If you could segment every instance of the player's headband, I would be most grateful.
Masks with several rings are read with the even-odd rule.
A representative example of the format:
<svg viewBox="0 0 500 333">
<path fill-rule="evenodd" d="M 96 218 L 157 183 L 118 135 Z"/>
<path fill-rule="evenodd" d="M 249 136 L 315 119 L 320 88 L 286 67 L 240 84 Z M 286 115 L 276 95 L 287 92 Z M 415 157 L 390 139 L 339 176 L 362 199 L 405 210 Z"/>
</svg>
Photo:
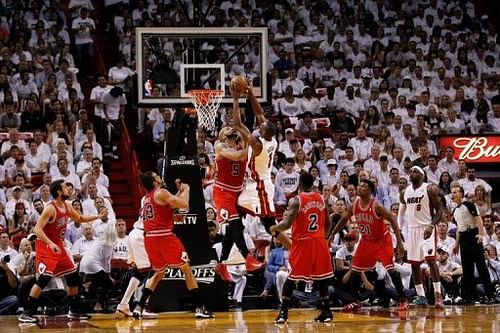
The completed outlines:
<svg viewBox="0 0 500 333">
<path fill-rule="evenodd" d="M 425 172 L 424 171 L 421 167 L 417 166 L 414 166 L 410 169 L 416 171 L 417 171 L 423 175 L 421 176 L 425 176 Z"/>
</svg>

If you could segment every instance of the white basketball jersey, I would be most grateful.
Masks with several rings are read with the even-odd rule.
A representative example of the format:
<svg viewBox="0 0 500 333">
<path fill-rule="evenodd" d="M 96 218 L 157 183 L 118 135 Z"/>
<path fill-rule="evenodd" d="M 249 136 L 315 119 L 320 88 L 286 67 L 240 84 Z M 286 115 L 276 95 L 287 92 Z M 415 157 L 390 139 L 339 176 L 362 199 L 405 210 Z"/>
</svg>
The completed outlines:
<svg viewBox="0 0 500 333">
<path fill-rule="evenodd" d="M 252 149 L 253 148 L 249 147 L 248 152 L 248 162 L 247 169 L 249 177 L 254 181 L 258 181 L 271 178 L 271 173 L 274 155 L 278 145 L 276 140 L 274 137 L 270 142 L 261 137 L 257 139 L 260 140 L 263 146 L 262 150 L 260 154 L 254 157 L 252 155 Z"/>
<path fill-rule="evenodd" d="M 427 191 L 428 189 L 429 183 L 424 183 L 418 188 L 415 190 L 411 184 L 406 188 L 404 195 L 404 199 L 406 206 L 405 216 L 406 222 L 408 226 L 413 228 L 418 227 L 427 226 L 432 223 L 432 219 L 430 203 L 429 196 Z"/>
</svg>

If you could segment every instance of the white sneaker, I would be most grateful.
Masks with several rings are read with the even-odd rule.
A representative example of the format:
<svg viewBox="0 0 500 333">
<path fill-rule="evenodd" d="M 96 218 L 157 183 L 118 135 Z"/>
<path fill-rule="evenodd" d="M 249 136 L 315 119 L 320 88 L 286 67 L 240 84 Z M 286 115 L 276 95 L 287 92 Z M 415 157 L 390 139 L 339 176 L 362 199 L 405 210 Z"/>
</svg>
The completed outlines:
<svg viewBox="0 0 500 333">
<path fill-rule="evenodd" d="M 119 304 L 116 309 L 115 314 L 115 316 L 120 317 L 131 317 L 132 315 L 132 313 L 131 313 L 128 305 L 124 304 Z"/>
<path fill-rule="evenodd" d="M 457 296 L 454 300 L 454 304 L 459 305 L 461 305 L 463 301 L 463 299 L 459 296 Z"/>
<path fill-rule="evenodd" d="M 142 313 L 142 318 L 145 319 L 157 319 L 159 315 L 156 313 L 150 312 L 146 310 L 145 309 Z"/>
<path fill-rule="evenodd" d="M 222 262 L 222 264 L 229 265 L 238 265 L 245 264 L 246 260 L 245 259 L 239 251 L 235 251 L 235 254 L 226 260 Z"/>
<path fill-rule="evenodd" d="M 446 305 L 451 305 L 453 301 L 451 297 L 447 294 L 443 300 L 443 303 Z"/>
</svg>

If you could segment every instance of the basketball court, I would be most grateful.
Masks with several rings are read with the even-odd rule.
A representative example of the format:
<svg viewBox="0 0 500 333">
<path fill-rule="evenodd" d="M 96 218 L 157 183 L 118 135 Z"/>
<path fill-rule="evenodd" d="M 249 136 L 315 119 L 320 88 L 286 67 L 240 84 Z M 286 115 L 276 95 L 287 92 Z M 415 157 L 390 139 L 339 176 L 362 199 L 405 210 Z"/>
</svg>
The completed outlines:
<svg viewBox="0 0 500 333">
<path fill-rule="evenodd" d="M 291 310 L 289 320 L 286 325 L 277 325 L 273 322 L 278 311 L 272 310 L 253 310 L 233 312 L 218 312 L 215 319 L 195 320 L 192 314 L 184 312 L 162 313 L 158 319 L 152 320 L 117 319 L 112 315 L 96 315 L 90 320 L 85 322 L 71 321 L 62 316 L 50 317 L 44 317 L 39 324 L 18 324 L 16 316 L 8 316 L 0 317 L 0 322 L 3 327 L 3 332 L 67 332 L 79 333 L 84 332 L 115 332 L 119 333 L 136 332 L 181 332 L 185 330 L 200 332 L 250 332 L 254 333 L 267 332 L 344 332 L 432 332 L 436 333 L 445 332 L 500 332 L 500 308 L 495 306 L 459 306 L 438 310 L 431 308 L 410 310 L 406 312 L 399 312 L 393 309 L 370 308 L 358 313 L 353 314 L 334 311 L 334 320 L 330 323 L 317 323 L 312 320 L 317 314 L 317 310 Z"/>
</svg>

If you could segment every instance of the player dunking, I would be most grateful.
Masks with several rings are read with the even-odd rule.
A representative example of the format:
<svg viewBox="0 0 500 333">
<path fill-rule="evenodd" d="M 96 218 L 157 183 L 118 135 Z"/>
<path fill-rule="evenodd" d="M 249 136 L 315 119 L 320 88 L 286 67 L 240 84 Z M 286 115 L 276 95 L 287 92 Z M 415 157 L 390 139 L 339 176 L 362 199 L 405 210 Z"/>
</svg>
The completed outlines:
<svg viewBox="0 0 500 333">
<path fill-rule="evenodd" d="M 91 317 L 81 312 L 78 302 L 78 287 L 80 284 L 80 278 L 76 266 L 70 257 L 64 246 L 64 234 L 69 219 L 80 222 L 89 222 L 104 217 L 100 215 L 81 215 L 65 202 L 70 196 L 69 189 L 63 180 L 57 180 L 50 185 L 50 192 L 54 200 L 49 203 L 44 209 L 33 231 L 37 238 L 35 245 L 36 257 L 36 270 L 37 278 L 36 282 L 31 289 L 28 299 L 27 308 L 18 318 L 19 322 L 33 323 L 38 322 L 38 318 L 34 316 L 39 305 L 39 299 L 43 290 L 48 284 L 52 277 L 65 277 L 70 306 L 68 317 L 74 319 L 88 319 Z"/>
<path fill-rule="evenodd" d="M 435 294 L 435 307 L 444 308 L 441 290 L 440 276 L 436 261 L 436 225 L 442 220 L 443 212 L 443 208 L 439 195 L 439 191 L 436 185 L 424 182 L 425 173 L 423 169 L 417 166 L 412 166 L 410 173 L 410 179 L 411 183 L 401 195 L 401 202 L 398 215 L 398 221 L 401 228 L 408 221 L 407 257 L 408 261 L 412 266 L 412 274 L 417 294 L 413 304 L 419 306 L 428 304 L 423 286 L 420 266 L 425 259 L 429 265 Z"/>
<path fill-rule="evenodd" d="M 327 322 L 332 320 L 333 316 L 329 306 L 328 285 L 328 279 L 333 276 L 332 261 L 325 236 L 330 225 L 328 221 L 329 217 L 328 207 L 320 194 L 312 191 L 313 179 L 311 174 L 303 172 L 300 176 L 299 183 L 300 194 L 290 200 L 283 222 L 270 228 L 271 233 L 282 232 L 292 227 L 292 240 L 289 261 L 291 270 L 283 287 L 282 304 L 279 314 L 275 320 L 276 323 L 285 323 L 288 318 L 288 309 L 293 291 L 298 281 L 313 282 L 319 291 L 322 304 L 320 313 L 315 319 L 316 321 Z"/>
<path fill-rule="evenodd" d="M 242 122 L 238 104 L 240 93 L 232 88 L 233 102 L 233 108 L 232 113 L 235 127 L 241 134 L 243 139 L 249 146 L 248 150 L 247 179 L 245 187 L 238 199 L 238 205 L 250 214 L 260 217 L 268 233 L 270 233 L 270 227 L 276 224 L 274 217 L 275 209 L 273 200 L 274 196 L 274 185 L 271 179 L 271 171 L 274 157 L 278 144 L 275 138 L 276 130 L 276 126 L 265 118 L 263 111 L 255 96 L 251 87 L 246 87 L 245 92 L 251 103 L 259 128 L 260 137 L 254 137 Z M 280 233 L 278 237 L 285 248 L 290 248 L 290 241 L 285 234 Z"/>
<path fill-rule="evenodd" d="M 243 188 L 243 183 L 248 153 L 246 148 L 242 148 L 238 149 L 238 132 L 230 127 L 224 127 L 219 134 L 219 139 L 215 146 L 215 157 L 217 169 L 217 179 L 214 186 L 213 193 L 214 201 L 217 213 L 217 222 L 222 223 L 229 222 L 226 227 L 224 238 L 222 242 L 222 248 L 221 261 L 224 262 L 228 257 L 234 242 L 245 259 L 245 262 L 247 271 L 253 271 L 261 268 L 262 264 L 250 255 L 243 236 L 244 228 L 236 206 L 237 200 Z M 219 271 L 225 279 L 231 279 L 227 271 L 226 266 L 219 266 Z"/>
<path fill-rule="evenodd" d="M 142 185 L 147 192 L 144 199 L 143 218 L 145 234 L 144 241 L 145 248 L 152 266 L 154 273 L 146 282 L 141 299 L 133 312 L 133 316 L 137 319 L 141 318 L 146 302 L 152 294 L 156 287 L 163 277 L 167 268 L 177 267 L 184 273 L 187 287 L 196 306 L 195 313 L 195 318 L 211 318 L 215 316 L 201 304 L 198 285 L 189 264 L 189 259 L 182 243 L 173 232 L 173 208 L 185 209 L 189 208 L 189 185 L 176 181 L 178 192 L 175 196 L 162 187 L 163 181 L 155 172 L 147 172 L 140 175 Z"/>
<path fill-rule="evenodd" d="M 408 304 L 404 291 L 400 275 L 394 268 L 393 259 L 394 253 L 392 239 L 384 220 L 389 221 L 395 233 L 397 242 L 396 247 L 399 253 L 403 255 L 404 251 L 400 230 L 392 214 L 379 203 L 373 196 L 375 189 L 374 183 L 368 180 L 361 180 L 358 189 L 358 196 L 352 206 L 348 207 L 346 211 L 340 220 L 335 226 L 333 234 L 339 232 L 354 215 L 361 234 L 361 239 L 359 243 L 353 259 L 351 281 L 351 292 L 355 300 L 354 302 L 345 306 L 344 310 L 351 311 L 358 310 L 361 306 L 359 302 L 359 287 L 361 284 L 361 277 L 360 273 L 373 270 L 377 261 L 381 262 L 388 272 L 398 293 L 400 310 L 407 310 Z"/>
</svg>

